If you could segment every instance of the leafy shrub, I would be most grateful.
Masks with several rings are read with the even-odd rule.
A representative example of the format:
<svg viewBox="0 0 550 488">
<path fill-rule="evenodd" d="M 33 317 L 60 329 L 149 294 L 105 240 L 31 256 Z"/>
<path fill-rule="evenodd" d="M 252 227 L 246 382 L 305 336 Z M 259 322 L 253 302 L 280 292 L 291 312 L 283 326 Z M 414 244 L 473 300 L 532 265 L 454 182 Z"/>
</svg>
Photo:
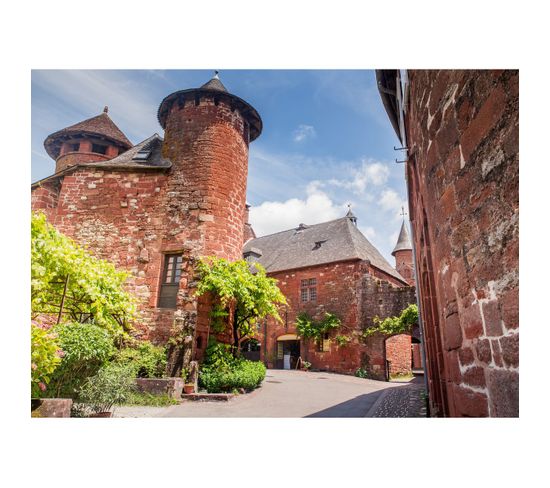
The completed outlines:
<svg viewBox="0 0 550 488">
<path fill-rule="evenodd" d="M 243 388 L 248 391 L 252 390 L 260 385 L 266 374 L 266 369 L 263 363 L 255 361 L 251 361 L 243 359 L 236 359 L 231 366 L 222 367 L 208 366 L 203 366 L 199 374 L 199 384 L 206 389 L 209 393 L 230 392 L 236 389 Z"/>
<path fill-rule="evenodd" d="M 58 335 L 58 344 L 64 352 L 64 357 L 52 376 L 48 396 L 78 398 L 78 391 L 87 378 L 96 374 L 101 367 L 112 357 L 115 351 L 112 337 L 107 330 L 97 325 L 86 323 L 67 323 L 54 327 L 55 331 Z"/>
<path fill-rule="evenodd" d="M 401 313 L 399 316 L 388 317 L 384 319 L 381 319 L 377 316 L 373 318 L 374 325 L 362 331 L 362 337 L 366 339 L 370 336 L 378 332 L 388 336 L 409 332 L 416 323 L 418 323 L 418 309 L 416 304 L 409 304 Z"/>
<path fill-rule="evenodd" d="M 33 397 L 39 397 L 42 391 L 46 391 L 46 385 L 50 382 L 50 378 L 58 366 L 61 361 L 61 351 L 56 341 L 56 337 L 53 332 L 31 325 L 31 389 Z"/>
<path fill-rule="evenodd" d="M 368 372 L 366 369 L 362 368 L 358 368 L 355 372 L 355 376 L 361 378 L 368 378 Z"/>
<path fill-rule="evenodd" d="M 167 363 L 166 352 L 164 347 L 155 346 L 151 343 L 147 341 L 141 341 L 134 346 L 121 349 L 116 355 L 115 362 L 119 364 L 131 366 L 133 368 L 135 377 L 145 378 L 164 377 Z"/>
<path fill-rule="evenodd" d="M 203 364 L 206 366 L 211 366 L 215 368 L 227 368 L 233 365 L 236 360 L 233 355 L 231 345 L 219 342 L 214 338 L 211 337 L 205 352 L 205 359 Z"/>
<path fill-rule="evenodd" d="M 135 388 L 134 370 L 131 366 L 112 363 L 100 369 L 96 375 L 88 378 L 79 391 L 79 398 L 81 402 L 85 404 L 87 409 L 94 413 L 105 412 L 110 411 L 114 405 L 124 404 L 129 398 L 131 393 Z"/>
</svg>

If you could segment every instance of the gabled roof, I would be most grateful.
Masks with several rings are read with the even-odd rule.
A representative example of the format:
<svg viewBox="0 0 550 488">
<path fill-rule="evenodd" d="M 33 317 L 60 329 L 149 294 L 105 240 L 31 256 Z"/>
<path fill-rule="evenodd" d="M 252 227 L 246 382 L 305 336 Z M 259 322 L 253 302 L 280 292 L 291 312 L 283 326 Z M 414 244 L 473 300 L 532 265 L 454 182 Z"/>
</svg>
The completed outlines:
<svg viewBox="0 0 550 488">
<path fill-rule="evenodd" d="M 59 155 L 61 144 L 60 139 L 73 135 L 77 135 L 82 134 L 103 137 L 117 143 L 124 148 L 131 148 L 132 144 L 122 131 L 116 125 L 108 115 L 106 107 L 103 113 L 97 116 L 90 118 L 49 135 L 46 139 L 44 143 L 47 152 L 53 159 L 57 159 Z"/>
<path fill-rule="evenodd" d="M 281 271 L 346 260 L 360 259 L 369 261 L 371 265 L 400 280 L 405 284 L 405 280 L 386 260 L 380 253 L 357 228 L 348 216 L 331 221 L 309 226 L 301 225 L 297 228 L 253 239 L 247 242 L 244 247 L 244 254 L 254 248 L 261 251 L 261 256 L 256 260 L 270 272 Z"/>
<path fill-rule="evenodd" d="M 404 221 L 402 225 L 396 246 L 392 252 L 393 256 L 397 251 L 406 250 L 412 250 L 412 246 L 406 226 Z"/>
</svg>

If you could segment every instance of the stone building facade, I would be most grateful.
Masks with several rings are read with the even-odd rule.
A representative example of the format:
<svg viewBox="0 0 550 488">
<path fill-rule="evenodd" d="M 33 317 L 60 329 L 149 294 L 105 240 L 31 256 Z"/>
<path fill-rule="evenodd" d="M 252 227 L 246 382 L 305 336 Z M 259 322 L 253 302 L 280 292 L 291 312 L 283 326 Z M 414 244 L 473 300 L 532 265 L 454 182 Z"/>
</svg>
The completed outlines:
<svg viewBox="0 0 550 488">
<path fill-rule="evenodd" d="M 380 93 L 390 119 L 407 153 L 406 171 L 421 311 L 426 349 L 431 415 L 448 416 L 519 416 L 519 191 L 519 151 L 518 144 L 519 72 L 512 70 L 383 70 L 377 72 Z"/>
<path fill-rule="evenodd" d="M 261 325 L 258 335 L 260 357 L 271 368 L 296 368 L 298 358 L 311 363 L 311 368 L 350 374 L 361 368 L 365 369 L 371 378 L 386 379 L 388 374 L 411 373 L 411 334 L 403 334 L 403 339 L 390 341 L 388 350 L 385 336 L 378 334 L 363 339 L 360 332 L 373 325 L 374 316 L 382 318 L 398 315 L 410 304 L 416 302 L 414 287 L 409 286 L 406 279 L 392 267 L 357 228 L 355 216 L 351 212 L 343 218 L 310 226 L 301 224 L 296 228 L 251 240 L 245 244 L 244 255 L 250 261 L 262 264 L 270 276 L 277 279 L 279 287 L 287 299 L 288 305 L 281 313 L 282 323 L 270 318 Z M 316 320 L 321 320 L 326 312 L 334 314 L 341 320 L 341 326 L 318 342 L 299 338 L 296 327 L 296 318 L 301 312 Z M 339 336 L 347 338 L 346 342 L 339 342 Z M 392 369 L 388 361 L 393 361 L 396 368 Z M 408 367 L 397 366 L 398 361 Z"/>
<path fill-rule="evenodd" d="M 196 350 L 192 353 L 200 358 L 206 345 L 209 306 L 204 299 L 198 301 L 193 295 L 192 263 L 198 256 L 212 255 L 233 260 L 241 258 L 246 226 L 246 192 L 249 143 L 261 135 L 262 123 L 257 111 L 242 99 L 229 93 L 216 76 L 202 87 L 175 92 L 163 99 L 158 111 L 158 119 L 165 132 L 163 140 L 157 133 L 133 147 L 106 112 L 51 135 L 44 142 L 48 153 L 56 159 L 56 174 L 32 184 L 32 210 L 42 210 L 57 229 L 93 250 L 94 254 L 130 272 L 127 289 L 138 298 L 141 319 L 137 326 L 141 337 L 159 343 L 167 341 L 176 318 L 196 331 Z"/>
</svg>

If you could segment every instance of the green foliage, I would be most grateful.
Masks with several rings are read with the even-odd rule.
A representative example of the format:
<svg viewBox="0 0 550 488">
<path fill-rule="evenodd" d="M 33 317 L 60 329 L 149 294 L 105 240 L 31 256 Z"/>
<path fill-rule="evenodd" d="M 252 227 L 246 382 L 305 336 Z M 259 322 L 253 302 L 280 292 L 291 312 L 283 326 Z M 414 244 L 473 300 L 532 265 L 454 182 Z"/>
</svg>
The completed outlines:
<svg viewBox="0 0 550 488">
<path fill-rule="evenodd" d="M 60 233 L 51 225 L 47 223 L 45 215 L 40 213 L 34 213 L 31 220 L 31 310 L 34 317 L 40 314 L 58 314 L 65 285 L 67 284 L 63 309 L 65 315 L 74 321 L 92 320 L 96 324 L 105 328 L 115 335 L 122 334 L 123 326 L 135 316 L 135 304 L 133 298 L 122 288 L 127 276 L 126 272 L 117 271 L 113 264 L 95 257 L 68 237 Z"/>
<path fill-rule="evenodd" d="M 286 299 L 277 286 L 277 280 L 267 277 L 265 270 L 262 266 L 256 263 L 254 267 L 256 272 L 252 273 L 247 262 L 243 260 L 232 262 L 221 258 L 209 257 L 198 261 L 196 268 L 200 279 L 197 288 L 197 296 L 210 292 L 217 301 L 218 305 L 213 311 L 218 320 L 222 320 L 232 312 L 234 321 L 233 335 L 235 344 L 234 354 L 238 353 L 237 346 L 242 339 L 255 336 L 257 321 L 267 316 L 272 316 L 281 321 L 277 306 L 286 304 Z"/>
<path fill-rule="evenodd" d="M 337 341 L 338 346 L 342 347 L 350 343 L 351 341 L 351 337 L 346 335 L 336 335 L 335 337 L 336 343 Z"/>
<path fill-rule="evenodd" d="M 96 375 L 89 377 L 80 389 L 79 394 L 80 401 L 85 404 L 88 409 L 94 413 L 110 411 L 114 405 L 121 405 L 128 401 L 131 393 L 135 388 L 134 370 L 131 366 L 118 364 L 113 363 L 105 366 L 98 371 Z"/>
<path fill-rule="evenodd" d="M 113 338 L 106 329 L 94 324 L 84 323 L 67 323 L 55 326 L 53 330 L 57 333 L 59 347 L 63 350 L 64 354 L 61 362 L 51 377 L 51 382 L 46 394 L 51 397 L 60 397 L 77 398 L 79 389 L 87 378 L 95 374 L 115 353 Z"/>
<path fill-rule="evenodd" d="M 249 391 L 259 386 L 264 379 L 266 374 L 266 369 L 263 363 L 256 361 L 251 361 L 243 359 L 236 359 L 230 367 L 221 368 L 217 368 L 213 366 L 203 366 L 199 374 L 199 384 L 206 389 L 209 393 L 230 392 L 242 388 Z"/>
<path fill-rule="evenodd" d="M 214 369 L 228 369 L 235 363 L 235 359 L 231 352 L 231 346 L 228 344 L 221 343 L 211 336 L 205 353 L 205 358 L 203 362 L 204 366 L 212 367 Z"/>
<path fill-rule="evenodd" d="M 148 341 L 141 341 L 130 347 L 124 348 L 118 351 L 115 358 L 116 363 L 129 366 L 133 368 L 135 377 L 146 378 L 164 377 L 167 363 L 166 349 L 163 347 L 155 346 Z"/>
<path fill-rule="evenodd" d="M 33 397 L 40 396 L 40 392 L 46 390 L 46 386 L 50 381 L 51 376 L 58 366 L 61 361 L 61 351 L 56 341 L 56 336 L 53 332 L 31 325 L 31 389 Z"/>
<path fill-rule="evenodd" d="M 411 304 L 406 308 L 404 309 L 398 317 L 389 317 L 382 320 L 378 317 L 374 317 L 373 321 L 375 325 L 362 331 L 362 337 L 366 338 L 376 333 L 381 333 L 388 336 L 399 334 L 411 331 L 414 324 L 418 323 L 418 309 L 416 304 Z"/>
<path fill-rule="evenodd" d="M 368 372 L 366 369 L 362 368 L 358 368 L 355 372 L 355 376 L 361 378 L 368 378 Z"/>
<path fill-rule="evenodd" d="M 295 322 L 297 331 L 300 336 L 305 339 L 312 339 L 319 341 L 323 339 L 324 334 L 341 327 L 341 320 L 334 314 L 327 312 L 321 321 L 314 321 L 307 313 L 303 312 L 298 314 Z"/>
</svg>

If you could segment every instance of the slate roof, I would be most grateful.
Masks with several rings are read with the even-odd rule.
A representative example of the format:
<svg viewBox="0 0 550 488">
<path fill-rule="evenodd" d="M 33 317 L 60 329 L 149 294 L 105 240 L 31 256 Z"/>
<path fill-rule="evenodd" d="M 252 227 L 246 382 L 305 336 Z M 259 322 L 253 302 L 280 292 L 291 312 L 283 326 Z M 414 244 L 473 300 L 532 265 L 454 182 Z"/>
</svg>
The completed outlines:
<svg viewBox="0 0 550 488">
<path fill-rule="evenodd" d="M 346 260 L 360 259 L 369 261 L 371 265 L 406 283 L 405 279 L 392 267 L 380 253 L 357 228 L 348 216 L 327 222 L 309 226 L 302 224 L 297 228 L 253 239 L 247 242 L 244 247 L 243 252 L 251 251 L 258 255 L 258 250 L 262 253 L 256 260 L 270 272 L 281 271 Z"/>
<path fill-rule="evenodd" d="M 396 246 L 392 252 L 392 255 L 395 255 L 396 252 L 402 250 L 412 250 L 412 246 L 406 226 L 404 221 L 402 225 Z"/>
<path fill-rule="evenodd" d="M 102 114 L 85 120 L 51 134 L 45 140 L 44 145 L 47 152 L 53 159 L 57 159 L 59 155 L 61 144 L 60 140 L 66 136 L 81 134 L 83 133 L 107 138 L 119 144 L 125 148 L 131 148 L 132 144 L 122 131 L 116 125 L 108 115 L 107 106 Z"/>
<path fill-rule="evenodd" d="M 90 163 L 86 163 L 82 166 L 90 167 L 88 166 L 116 169 L 128 168 L 129 169 L 138 169 L 143 168 L 147 169 L 162 168 L 170 168 L 172 164 L 169 160 L 162 157 L 162 147 L 163 139 L 156 133 L 151 136 L 140 143 L 134 146 L 125 152 L 110 160 Z M 146 159 L 142 159 L 138 160 L 134 159 L 140 151 L 150 151 Z"/>
<path fill-rule="evenodd" d="M 262 133 L 263 123 L 259 114 L 251 105 L 236 95 L 229 93 L 216 74 L 212 79 L 198 88 L 185 89 L 177 91 L 165 97 L 159 106 L 157 113 L 157 118 L 161 127 L 165 129 L 168 114 L 175 103 L 181 106 L 186 100 L 193 103 L 196 96 L 214 94 L 219 100 L 224 100 L 233 107 L 239 110 L 242 116 L 246 119 L 249 124 L 250 136 L 250 142 L 254 141 Z"/>
<path fill-rule="evenodd" d="M 117 170 L 162 170 L 170 168 L 172 164 L 169 160 L 162 157 L 162 147 L 163 139 L 156 133 L 138 144 L 134 146 L 127 151 L 110 160 L 78 164 L 70 166 L 55 174 L 32 183 L 31 189 L 47 181 L 62 177 L 78 168 L 95 168 Z M 134 159 L 140 150 L 146 150 L 150 151 L 146 159 L 138 160 Z"/>
</svg>

